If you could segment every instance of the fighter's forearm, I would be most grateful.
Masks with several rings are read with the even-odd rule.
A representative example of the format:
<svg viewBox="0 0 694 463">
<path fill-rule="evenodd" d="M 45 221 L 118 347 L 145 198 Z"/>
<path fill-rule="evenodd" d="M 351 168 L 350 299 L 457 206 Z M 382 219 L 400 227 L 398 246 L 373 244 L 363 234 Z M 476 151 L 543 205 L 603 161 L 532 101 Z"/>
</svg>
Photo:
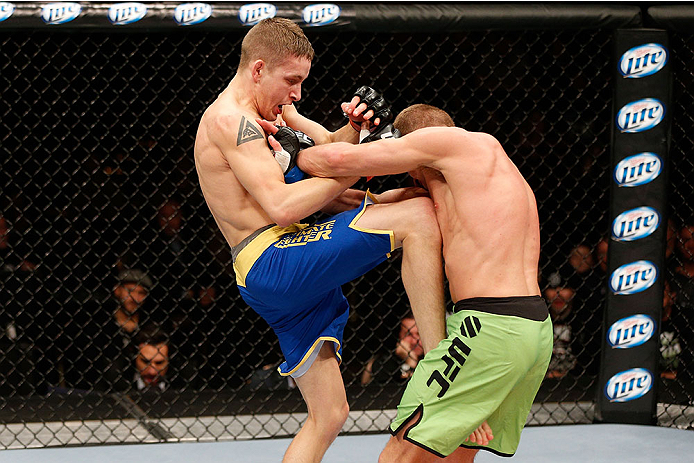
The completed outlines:
<svg viewBox="0 0 694 463">
<path fill-rule="evenodd" d="M 278 225 L 285 226 L 297 222 L 322 209 L 358 180 L 358 177 L 343 177 L 341 178 L 311 178 L 286 186 L 289 187 L 274 198 L 276 202 L 271 202 L 273 211 L 265 210 Z"/>
<path fill-rule="evenodd" d="M 320 210 L 323 212 L 332 215 L 354 209 L 361 204 L 365 196 L 365 192 L 361 190 L 347 189 Z"/>
<path fill-rule="evenodd" d="M 350 124 L 346 124 L 346 125 L 335 131 L 330 134 L 330 138 L 331 142 L 345 142 L 349 143 L 354 144 L 358 143 L 359 139 L 359 133 L 352 128 Z"/>
<path fill-rule="evenodd" d="M 333 177 L 360 176 L 360 174 L 350 170 L 349 163 L 344 161 L 352 145 L 343 142 L 341 143 L 333 143 L 325 145 L 317 146 L 301 151 L 298 156 L 297 163 L 301 170 L 315 177 Z M 354 165 L 350 167 L 356 168 L 358 166 Z"/>
</svg>

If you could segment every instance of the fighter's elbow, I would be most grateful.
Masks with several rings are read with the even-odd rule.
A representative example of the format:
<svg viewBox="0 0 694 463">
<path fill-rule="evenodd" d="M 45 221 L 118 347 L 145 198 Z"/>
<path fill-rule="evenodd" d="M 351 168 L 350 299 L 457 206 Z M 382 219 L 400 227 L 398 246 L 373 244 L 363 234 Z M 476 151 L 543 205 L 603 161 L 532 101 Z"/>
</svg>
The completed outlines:
<svg viewBox="0 0 694 463">
<path fill-rule="evenodd" d="M 326 174 L 333 176 L 343 176 L 349 173 L 348 168 L 350 165 L 347 151 L 352 145 L 345 143 L 336 143 L 330 145 L 326 150 L 324 159 L 326 168 Z"/>
<path fill-rule="evenodd" d="M 314 148 L 310 148 L 299 153 L 297 160 L 298 167 L 304 172 L 315 177 L 331 177 L 338 176 L 337 172 L 342 164 L 343 157 L 338 147 L 333 146 L 337 144 L 328 144 Z"/>
<path fill-rule="evenodd" d="M 301 171 L 308 174 L 312 176 L 319 176 L 317 172 L 317 167 L 312 155 L 306 150 L 304 150 L 299 152 L 296 162 L 297 162 L 297 165 Z"/>
<path fill-rule="evenodd" d="M 287 227 L 296 222 L 296 220 L 291 220 L 285 217 L 285 218 L 275 220 L 276 225 L 278 225 L 280 227 Z"/>
<path fill-rule="evenodd" d="M 270 211 L 267 211 L 272 221 L 276 224 L 281 227 L 285 227 L 290 225 L 298 220 L 293 215 L 290 210 L 286 208 L 282 208 L 278 207 Z"/>
</svg>

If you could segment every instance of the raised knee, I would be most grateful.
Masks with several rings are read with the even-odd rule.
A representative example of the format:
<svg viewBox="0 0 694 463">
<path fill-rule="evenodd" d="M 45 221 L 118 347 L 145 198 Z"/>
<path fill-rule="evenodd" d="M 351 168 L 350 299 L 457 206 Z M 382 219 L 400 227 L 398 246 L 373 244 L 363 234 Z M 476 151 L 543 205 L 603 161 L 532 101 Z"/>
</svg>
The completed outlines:
<svg viewBox="0 0 694 463">
<path fill-rule="evenodd" d="M 435 205 L 431 199 L 426 197 L 420 197 L 412 199 L 412 214 L 414 229 L 416 233 L 431 239 L 440 239 L 440 232 L 436 215 Z"/>
</svg>

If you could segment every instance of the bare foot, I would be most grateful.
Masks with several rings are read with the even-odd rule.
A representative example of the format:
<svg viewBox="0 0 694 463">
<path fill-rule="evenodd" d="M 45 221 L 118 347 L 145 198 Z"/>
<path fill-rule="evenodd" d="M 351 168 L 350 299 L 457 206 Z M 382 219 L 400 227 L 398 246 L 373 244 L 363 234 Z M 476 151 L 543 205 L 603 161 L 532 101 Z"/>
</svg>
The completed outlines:
<svg viewBox="0 0 694 463">
<path fill-rule="evenodd" d="M 486 446 L 493 439 L 493 435 L 492 431 L 486 420 L 464 441 L 466 442 L 470 441 L 471 443 L 475 443 L 479 445 L 483 445 Z"/>
</svg>

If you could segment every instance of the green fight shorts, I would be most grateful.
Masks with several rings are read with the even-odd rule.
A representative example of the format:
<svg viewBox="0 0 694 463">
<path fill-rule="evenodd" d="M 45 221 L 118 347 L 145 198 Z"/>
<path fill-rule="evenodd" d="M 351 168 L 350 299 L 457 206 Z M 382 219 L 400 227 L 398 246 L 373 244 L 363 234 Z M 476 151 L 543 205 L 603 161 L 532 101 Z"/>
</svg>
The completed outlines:
<svg viewBox="0 0 694 463">
<path fill-rule="evenodd" d="M 513 456 L 519 443 L 521 433 L 535 397 L 548 367 L 553 348 L 553 330 L 546 302 L 539 296 L 497 298 L 483 297 L 462 300 L 455 304 L 454 313 L 447 320 L 448 337 L 441 342 L 421 360 L 407 386 L 390 429 L 394 436 L 405 428 L 404 439 L 440 457 L 448 456 L 460 446 L 487 450 L 501 456 Z M 491 428 L 494 438 L 485 447 L 464 441 L 485 419 Z"/>
</svg>

